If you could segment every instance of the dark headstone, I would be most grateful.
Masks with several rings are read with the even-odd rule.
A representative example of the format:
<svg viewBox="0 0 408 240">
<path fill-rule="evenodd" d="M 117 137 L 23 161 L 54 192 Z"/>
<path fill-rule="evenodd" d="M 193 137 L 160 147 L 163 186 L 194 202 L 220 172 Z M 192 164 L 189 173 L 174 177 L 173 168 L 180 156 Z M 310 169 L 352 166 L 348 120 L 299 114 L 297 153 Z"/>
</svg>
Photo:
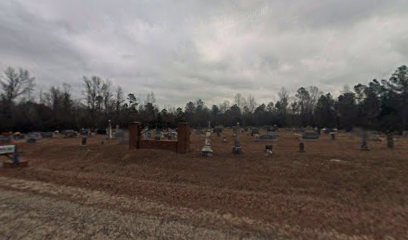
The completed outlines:
<svg viewBox="0 0 408 240">
<path fill-rule="evenodd" d="M 218 137 L 222 135 L 221 134 L 223 131 L 223 126 L 219 125 L 215 126 L 213 131 L 217 134 Z"/>
<path fill-rule="evenodd" d="M 299 145 L 299 152 L 305 152 L 305 146 L 303 142 L 300 142 Z"/>
<path fill-rule="evenodd" d="M 391 149 L 394 148 L 394 140 L 393 135 L 394 134 L 391 133 L 387 134 L 387 147 Z"/>
<path fill-rule="evenodd" d="M 81 145 L 84 146 L 88 145 L 87 144 L 87 137 L 85 136 L 83 136 L 81 141 Z"/>
<path fill-rule="evenodd" d="M 251 133 L 250 131 L 252 137 L 253 136 L 255 135 L 253 134 L 259 134 L 259 128 L 251 128 Z"/>
<path fill-rule="evenodd" d="M 272 155 L 273 146 L 271 145 L 265 145 L 265 151 L 266 155 Z"/>
<path fill-rule="evenodd" d="M 367 131 L 363 130 L 362 135 L 362 143 L 360 147 L 360 149 L 364 151 L 368 151 L 369 150 L 368 145 L 368 136 Z"/>
</svg>

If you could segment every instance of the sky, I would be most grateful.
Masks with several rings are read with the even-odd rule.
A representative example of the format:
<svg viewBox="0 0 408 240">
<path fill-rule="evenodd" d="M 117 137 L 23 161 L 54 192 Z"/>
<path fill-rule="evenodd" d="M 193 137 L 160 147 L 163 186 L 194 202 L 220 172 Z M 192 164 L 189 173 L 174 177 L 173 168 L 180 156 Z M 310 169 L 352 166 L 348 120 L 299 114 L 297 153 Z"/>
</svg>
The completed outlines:
<svg viewBox="0 0 408 240">
<path fill-rule="evenodd" d="M 0 70 L 4 71 L 7 66 L 27 68 L 36 79 L 36 89 L 45 91 L 51 86 L 69 83 L 75 96 L 80 98 L 83 85 L 83 76 L 99 76 L 121 86 L 128 93 L 134 93 L 141 98 L 154 91 L 158 105 L 184 106 L 186 102 L 200 98 L 208 105 L 230 100 L 238 93 L 254 96 L 257 102 L 276 101 L 279 89 L 285 86 L 292 94 L 300 87 L 314 85 L 324 92 L 339 92 L 346 85 L 351 87 L 358 83 L 366 83 L 373 79 L 389 78 L 399 65 L 408 65 L 408 0 L 290 0 L 261 1 L 257 0 L 212 0 L 202 1 L 162 0 L 86 0 L 1 0 L 0 5 Z"/>
</svg>

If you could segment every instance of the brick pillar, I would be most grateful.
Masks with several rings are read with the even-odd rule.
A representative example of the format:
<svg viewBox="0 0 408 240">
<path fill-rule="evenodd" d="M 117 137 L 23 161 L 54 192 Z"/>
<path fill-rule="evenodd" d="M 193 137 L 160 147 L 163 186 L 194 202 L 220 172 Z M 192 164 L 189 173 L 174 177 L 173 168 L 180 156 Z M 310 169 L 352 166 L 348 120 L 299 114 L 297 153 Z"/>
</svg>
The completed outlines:
<svg viewBox="0 0 408 240">
<path fill-rule="evenodd" d="M 189 152 L 190 140 L 190 129 L 188 125 L 188 123 L 179 123 L 177 133 L 178 131 L 178 135 L 177 140 L 178 141 L 177 146 L 177 153 L 187 153 L 188 150 Z"/>
<path fill-rule="evenodd" d="M 130 123 L 129 124 L 129 149 L 135 148 L 138 149 L 140 148 L 141 132 L 141 123 L 139 122 L 132 122 Z"/>
</svg>

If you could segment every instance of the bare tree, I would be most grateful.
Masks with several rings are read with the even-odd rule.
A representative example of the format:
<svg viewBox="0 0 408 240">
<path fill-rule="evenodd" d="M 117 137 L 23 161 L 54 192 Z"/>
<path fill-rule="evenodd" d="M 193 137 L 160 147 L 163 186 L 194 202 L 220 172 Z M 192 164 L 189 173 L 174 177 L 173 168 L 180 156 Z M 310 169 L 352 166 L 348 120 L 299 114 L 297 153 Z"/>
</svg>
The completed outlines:
<svg viewBox="0 0 408 240">
<path fill-rule="evenodd" d="M 18 72 L 12 67 L 8 67 L 4 72 L 4 76 L 0 80 L 0 84 L 3 91 L 2 97 L 8 102 L 12 102 L 18 97 L 24 94 L 28 94 L 29 100 L 32 96 L 32 92 L 34 88 L 34 82 L 35 78 L 30 76 L 28 70 L 20 68 Z"/>
<path fill-rule="evenodd" d="M 256 108 L 257 104 L 254 97 L 251 95 L 248 96 L 247 104 L 248 108 L 251 113 L 254 112 L 255 108 Z"/>
</svg>

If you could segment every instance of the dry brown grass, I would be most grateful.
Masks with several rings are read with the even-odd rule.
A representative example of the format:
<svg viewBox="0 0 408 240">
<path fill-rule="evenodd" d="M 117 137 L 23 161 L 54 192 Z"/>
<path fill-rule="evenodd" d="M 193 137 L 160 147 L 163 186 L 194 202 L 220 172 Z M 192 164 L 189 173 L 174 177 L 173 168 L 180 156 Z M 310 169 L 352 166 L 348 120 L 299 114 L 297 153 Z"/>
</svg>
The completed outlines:
<svg viewBox="0 0 408 240">
<path fill-rule="evenodd" d="M 299 142 L 296 136 L 289 132 L 281 133 L 280 141 L 273 143 L 275 153 L 270 157 L 263 156 L 264 143 L 256 143 L 252 137 L 245 135 L 241 137 L 244 154 L 237 156 L 232 155 L 232 133 L 227 131 L 229 143 L 222 143 L 222 137 L 212 136 L 215 154 L 213 158 L 202 158 L 199 151 L 203 143 L 203 137 L 192 134 L 192 152 L 182 155 L 166 151 L 154 150 L 127 150 L 127 146 L 112 142 L 101 146 L 99 137 L 90 139 L 87 150 L 80 147 L 80 139 L 61 139 L 45 140 L 33 145 L 24 146 L 25 156 L 30 159 L 30 167 L 25 169 L 0 170 L 0 175 L 9 177 L 48 182 L 58 185 L 73 186 L 91 190 L 96 190 L 119 196 L 138 197 L 176 208 L 215 213 L 225 218 L 222 227 L 239 229 L 254 233 L 271 234 L 271 229 L 285 236 L 308 239 L 313 238 L 338 239 L 356 236 L 379 239 L 394 237 L 398 239 L 408 238 L 408 210 L 407 206 L 408 194 L 408 139 L 398 139 L 395 150 L 386 149 L 386 142 L 370 142 L 371 151 L 365 152 L 359 150 L 360 139 L 350 134 L 340 134 L 335 141 L 324 135 L 319 141 L 305 143 L 306 153 L 297 152 Z M 191 220 L 198 226 L 214 226 L 220 223 L 206 222 L 199 218 L 194 222 L 193 216 Z M 341 161 L 330 161 L 336 159 Z"/>
</svg>

